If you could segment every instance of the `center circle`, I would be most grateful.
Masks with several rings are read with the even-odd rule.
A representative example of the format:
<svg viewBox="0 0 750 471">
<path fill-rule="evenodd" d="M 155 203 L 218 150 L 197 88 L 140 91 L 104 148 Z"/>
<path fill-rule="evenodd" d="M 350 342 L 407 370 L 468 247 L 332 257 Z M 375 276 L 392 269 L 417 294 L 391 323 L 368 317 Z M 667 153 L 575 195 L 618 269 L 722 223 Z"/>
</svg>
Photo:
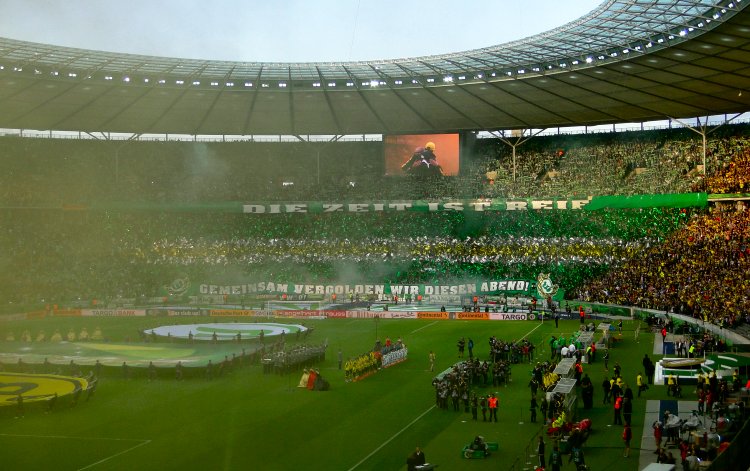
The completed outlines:
<svg viewBox="0 0 750 471">
<path fill-rule="evenodd" d="M 293 334 L 306 331 L 307 327 L 295 324 L 265 323 L 207 323 L 203 324 L 185 324 L 161 326 L 145 330 L 144 334 L 183 339 L 190 339 L 192 333 L 192 339 L 202 341 L 215 339 L 220 341 L 237 340 L 238 336 L 243 339 L 259 338 L 261 336 L 275 336 L 285 334 Z"/>
</svg>

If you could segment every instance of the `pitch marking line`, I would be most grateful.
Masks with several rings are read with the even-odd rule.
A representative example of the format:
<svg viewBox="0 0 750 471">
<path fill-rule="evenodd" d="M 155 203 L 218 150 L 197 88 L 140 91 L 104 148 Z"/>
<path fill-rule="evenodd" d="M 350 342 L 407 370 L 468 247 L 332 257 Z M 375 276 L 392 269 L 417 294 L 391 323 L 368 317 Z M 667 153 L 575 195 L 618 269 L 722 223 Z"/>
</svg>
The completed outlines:
<svg viewBox="0 0 750 471">
<path fill-rule="evenodd" d="M 152 440 L 140 439 L 116 438 L 94 437 L 57 436 L 55 435 L 39 435 L 17 434 L 0 434 L 0 437 L 40 438 L 45 439 L 63 439 L 78 440 L 121 441 L 140 442 L 133 446 L 78 469 L 77 471 L 80 471 L 92 468 L 100 464 L 119 456 L 134 450 L 144 445 L 150 444 Z"/>
<path fill-rule="evenodd" d="M 418 421 L 429 412 L 437 406 L 433 405 L 399 431 L 397 432 L 377 448 L 348 470 L 348 471 L 352 471 L 359 467 L 363 463 L 387 445 L 405 431 Z"/>
<path fill-rule="evenodd" d="M 433 322 L 419 328 L 411 332 L 412 334 L 417 332 L 428 327 L 430 327 L 433 325 L 437 324 L 440 321 L 433 321 Z"/>
</svg>

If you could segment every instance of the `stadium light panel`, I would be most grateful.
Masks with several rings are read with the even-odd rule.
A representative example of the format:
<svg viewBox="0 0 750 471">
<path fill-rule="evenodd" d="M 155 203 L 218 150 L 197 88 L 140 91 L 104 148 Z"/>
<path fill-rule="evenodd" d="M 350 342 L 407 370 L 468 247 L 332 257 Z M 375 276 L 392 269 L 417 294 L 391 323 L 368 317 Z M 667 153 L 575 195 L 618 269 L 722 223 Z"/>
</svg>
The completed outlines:
<svg viewBox="0 0 750 471">
<path fill-rule="evenodd" d="M 177 80 L 176 79 L 175 84 L 179 85 L 183 85 L 184 84 L 184 80 Z"/>
<path fill-rule="evenodd" d="M 592 57 L 588 57 L 584 60 L 587 61 L 585 62 L 589 64 L 593 62 L 593 58 Z"/>
<path fill-rule="evenodd" d="M 402 85 L 403 82 L 401 80 L 397 80 L 393 82 L 395 83 L 393 84 L 398 85 Z"/>
<path fill-rule="evenodd" d="M 443 82 L 445 83 L 449 83 L 453 82 L 453 77 L 451 76 L 446 76 L 443 78 Z"/>
<path fill-rule="evenodd" d="M 283 82 L 281 82 L 277 85 L 281 88 L 286 88 L 287 86 L 287 84 Z"/>
<path fill-rule="evenodd" d="M 157 82 L 160 84 L 165 84 L 166 82 L 166 80 L 165 79 L 161 79 Z"/>
<path fill-rule="evenodd" d="M 200 85 L 200 81 L 194 81 L 193 80 L 192 85 L 196 86 Z"/>
<path fill-rule="evenodd" d="M 250 82 L 245 82 L 244 85 L 246 87 L 251 87 L 254 85 Z"/>
<path fill-rule="evenodd" d="M 347 82 L 346 85 L 348 87 L 352 87 L 356 85 L 352 82 Z"/>
<path fill-rule="evenodd" d="M 234 87 L 234 82 L 227 82 L 226 81 L 225 86 L 230 87 Z"/>
<path fill-rule="evenodd" d="M 373 87 L 377 87 L 379 84 L 380 83 L 376 80 L 372 80 L 369 82 L 369 86 Z"/>
<path fill-rule="evenodd" d="M 126 76 L 124 78 L 123 76 L 123 81 L 127 83 L 131 82 L 130 81 L 130 77 Z"/>
</svg>

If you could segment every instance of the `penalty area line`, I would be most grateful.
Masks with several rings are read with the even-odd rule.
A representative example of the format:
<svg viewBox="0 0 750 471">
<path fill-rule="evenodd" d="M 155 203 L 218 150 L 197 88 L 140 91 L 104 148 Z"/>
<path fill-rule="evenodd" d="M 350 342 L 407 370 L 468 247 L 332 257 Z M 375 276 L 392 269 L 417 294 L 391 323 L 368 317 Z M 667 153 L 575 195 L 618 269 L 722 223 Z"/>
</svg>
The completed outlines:
<svg viewBox="0 0 750 471">
<path fill-rule="evenodd" d="M 383 448 L 418 421 L 429 412 L 437 406 L 433 405 L 425 411 L 412 421 L 403 428 L 397 432 L 387 440 L 365 457 L 359 462 L 347 470 L 349 471 L 353 471 L 379 451 Z"/>
</svg>

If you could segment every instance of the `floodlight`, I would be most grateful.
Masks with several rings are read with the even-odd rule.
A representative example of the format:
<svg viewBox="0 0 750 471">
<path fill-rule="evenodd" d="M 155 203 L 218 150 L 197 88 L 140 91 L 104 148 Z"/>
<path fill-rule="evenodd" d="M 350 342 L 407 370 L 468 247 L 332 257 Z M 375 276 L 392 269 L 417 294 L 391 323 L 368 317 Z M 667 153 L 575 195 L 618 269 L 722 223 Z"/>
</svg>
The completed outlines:
<svg viewBox="0 0 750 471">
<path fill-rule="evenodd" d="M 589 64 L 593 62 L 593 58 L 591 57 L 587 57 L 585 61 L 587 62 L 585 63 L 589 63 Z"/>
</svg>

